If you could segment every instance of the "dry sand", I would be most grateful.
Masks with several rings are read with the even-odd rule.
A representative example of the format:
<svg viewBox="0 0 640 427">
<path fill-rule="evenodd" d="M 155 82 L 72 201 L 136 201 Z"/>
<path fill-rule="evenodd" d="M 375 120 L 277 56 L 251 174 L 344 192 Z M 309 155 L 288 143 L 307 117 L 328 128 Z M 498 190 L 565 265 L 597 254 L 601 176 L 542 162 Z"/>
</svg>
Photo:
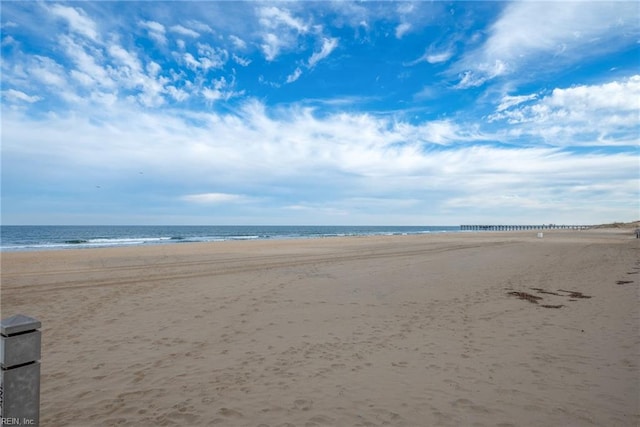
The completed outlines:
<svg viewBox="0 0 640 427">
<path fill-rule="evenodd" d="M 184 244 L 149 247 L 2 254 L 2 318 L 21 312 L 41 320 L 43 333 L 41 426 L 208 426 L 458 426 L 462 425 L 519 426 L 634 426 L 639 424 L 639 243 L 630 230 L 546 231 L 542 240 L 534 233 L 485 233 Z"/>
</svg>

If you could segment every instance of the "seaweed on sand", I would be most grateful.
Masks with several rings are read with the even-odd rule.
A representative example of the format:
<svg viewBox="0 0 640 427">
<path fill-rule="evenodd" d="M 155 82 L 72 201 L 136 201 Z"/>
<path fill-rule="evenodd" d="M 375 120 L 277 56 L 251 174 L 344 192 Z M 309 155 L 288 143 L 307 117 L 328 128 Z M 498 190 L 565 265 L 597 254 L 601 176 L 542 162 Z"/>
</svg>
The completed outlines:
<svg viewBox="0 0 640 427">
<path fill-rule="evenodd" d="M 580 292 L 574 291 L 570 291 L 566 290 L 558 289 L 558 292 L 564 292 L 570 294 L 568 295 L 570 298 L 587 299 L 592 298 L 591 296 L 585 295 Z"/>
<path fill-rule="evenodd" d="M 536 291 L 539 293 L 548 294 L 553 295 L 560 296 L 560 294 L 551 291 L 547 291 L 541 288 L 531 288 L 531 289 Z"/>
<path fill-rule="evenodd" d="M 513 291 L 508 293 L 509 295 L 516 296 L 520 299 L 526 300 L 532 303 L 533 303 L 537 304 L 539 299 L 540 300 L 543 298 L 525 292 Z"/>
</svg>

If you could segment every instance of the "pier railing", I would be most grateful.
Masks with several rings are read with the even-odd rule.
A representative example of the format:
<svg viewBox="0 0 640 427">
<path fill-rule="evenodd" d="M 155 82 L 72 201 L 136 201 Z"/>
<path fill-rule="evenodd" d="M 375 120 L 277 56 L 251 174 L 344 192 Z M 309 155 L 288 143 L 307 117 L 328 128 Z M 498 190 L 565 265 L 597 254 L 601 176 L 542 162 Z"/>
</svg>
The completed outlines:
<svg viewBox="0 0 640 427">
<path fill-rule="evenodd" d="M 593 226 L 587 225 L 568 225 L 546 224 L 541 225 L 461 225 L 460 227 L 461 231 L 509 231 L 532 230 L 549 230 L 556 229 L 579 230 L 590 229 Z"/>
</svg>

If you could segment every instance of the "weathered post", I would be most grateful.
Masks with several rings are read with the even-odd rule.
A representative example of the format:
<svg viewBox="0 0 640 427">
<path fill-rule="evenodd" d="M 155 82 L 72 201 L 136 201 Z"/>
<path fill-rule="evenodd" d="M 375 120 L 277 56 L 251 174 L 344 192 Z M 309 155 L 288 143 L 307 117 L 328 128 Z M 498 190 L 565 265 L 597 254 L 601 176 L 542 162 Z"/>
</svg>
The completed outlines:
<svg viewBox="0 0 640 427">
<path fill-rule="evenodd" d="M 27 316 L 19 314 L 0 320 L 0 418 L 3 425 L 22 425 L 39 426 L 40 392 L 40 370 L 41 342 L 40 321 Z"/>
</svg>

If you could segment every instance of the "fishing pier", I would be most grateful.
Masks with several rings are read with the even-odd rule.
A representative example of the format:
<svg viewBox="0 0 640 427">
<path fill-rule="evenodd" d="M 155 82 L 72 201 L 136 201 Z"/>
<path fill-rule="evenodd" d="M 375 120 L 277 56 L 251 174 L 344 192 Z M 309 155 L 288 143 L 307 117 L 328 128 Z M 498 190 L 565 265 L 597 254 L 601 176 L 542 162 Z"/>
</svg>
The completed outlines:
<svg viewBox="0 0 640 427">
<path fill-rule="evenodd" d="M 552 230 L 556 229 L 579 230 L 590 229 L 593 226 L 587 225 L 568 225 L 546 224 L 540 225 L 460 225 L 460 231 L 510 231 L 533 230 Z"/>
</svg>

